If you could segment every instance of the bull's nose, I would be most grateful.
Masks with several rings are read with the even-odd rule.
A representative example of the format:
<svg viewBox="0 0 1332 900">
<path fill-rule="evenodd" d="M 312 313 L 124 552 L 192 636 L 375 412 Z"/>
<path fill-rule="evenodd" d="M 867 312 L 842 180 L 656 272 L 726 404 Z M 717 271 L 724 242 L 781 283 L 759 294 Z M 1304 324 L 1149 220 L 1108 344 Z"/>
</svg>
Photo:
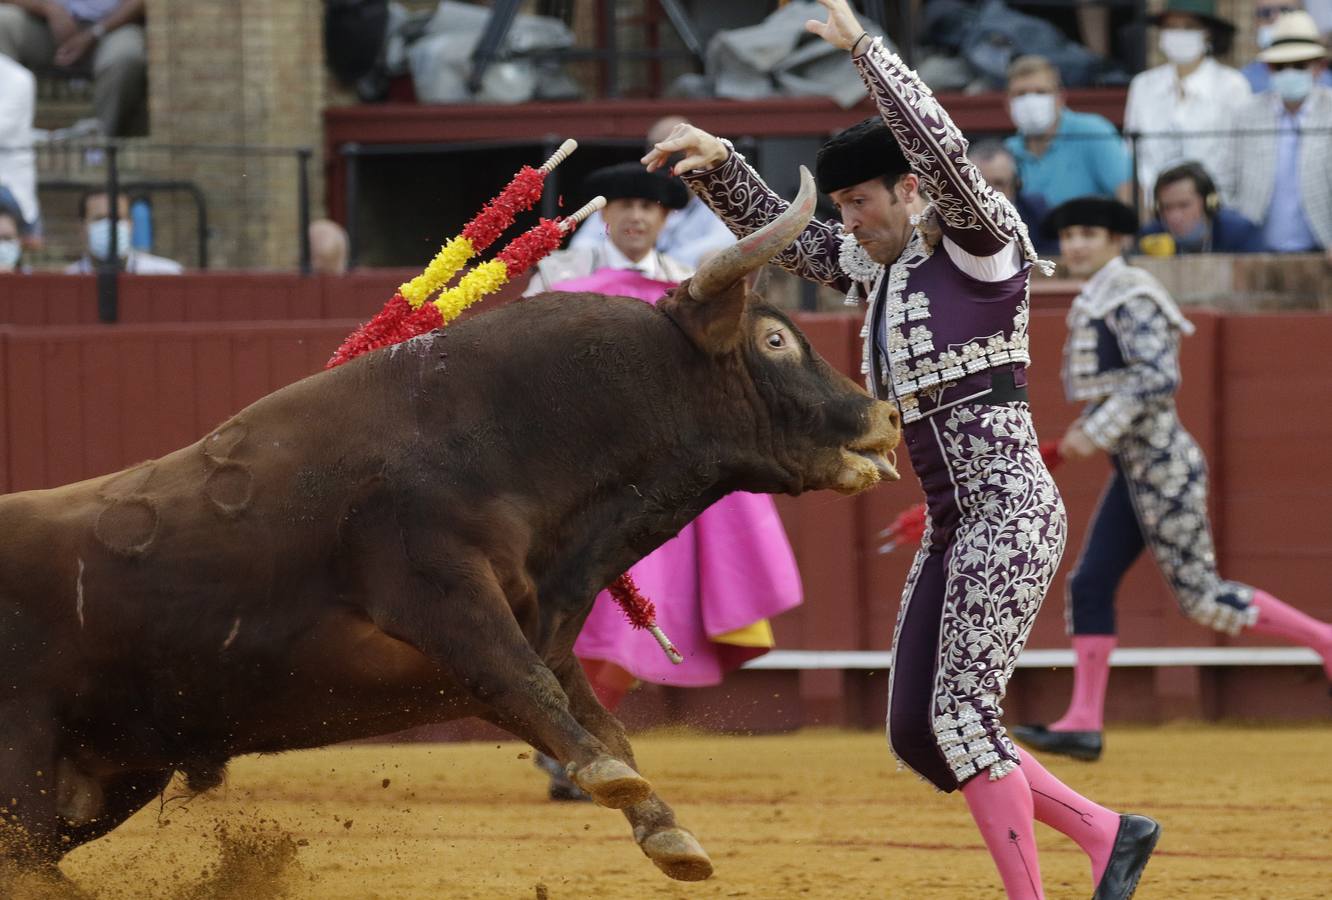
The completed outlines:
<svg viewBox="0 0 1332 900">
<path fill-rule="evenodd" d="M 890 449 L 900 443 L 901 433 L 901 415 L 896 403 L 884 401 L 875 401 L 870 413 L 869 427 L 866 436 L 870 442 L 879 443 L 883 449 Z"/>
</svg>

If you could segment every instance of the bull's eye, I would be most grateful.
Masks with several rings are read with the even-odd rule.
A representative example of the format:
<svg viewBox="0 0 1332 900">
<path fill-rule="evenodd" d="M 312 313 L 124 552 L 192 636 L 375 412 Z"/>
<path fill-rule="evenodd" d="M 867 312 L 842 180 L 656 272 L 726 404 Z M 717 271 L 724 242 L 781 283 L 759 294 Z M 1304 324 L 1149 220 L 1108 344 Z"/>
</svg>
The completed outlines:
<svg viewBox="0 0 1332 900">
<path fill-rule="evenodd" d="M 772 349 L 781 349 L 786 346 L 785 338 L 782 332 L 778 331 L 769 334 L 766 339 L 767 345 Z"/>
</svg>

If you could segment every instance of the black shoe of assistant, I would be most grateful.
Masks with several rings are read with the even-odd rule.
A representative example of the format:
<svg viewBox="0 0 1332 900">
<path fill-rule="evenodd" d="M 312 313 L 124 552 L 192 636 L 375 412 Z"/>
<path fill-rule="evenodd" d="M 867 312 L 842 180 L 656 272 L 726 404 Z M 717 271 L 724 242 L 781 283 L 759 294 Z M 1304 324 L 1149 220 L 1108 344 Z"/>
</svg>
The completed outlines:
<svg viewBox="0 0 1332 900">
<path fill-rule="evenodd" d="M 548 798 L 553 801 L 591 802 L 592 798 L 572 781 L 558 761 L 548 755 L 537 752 L 534 758 L 534 765 L 549 775 Z"/>
<path fill-rule="evenodd" d="M 1128 900 L 1133 894 L 1161 833 L 1161 826 L 1151 818 L 1138 815 L 1122 815 L 1110 859 L 1093 896 L 1093 900 Z"/>
<path fill-rule="evenodd" d="M 1040 751 L 1064 755 L 1083 761 L 1097 761 L 1101 755 L 1103 748 L 1102 731 L 1054 731 L 1043 725 L 1016 725 L 1008 729 L 1013 737 L 1030 747 Z"/>
</svg>

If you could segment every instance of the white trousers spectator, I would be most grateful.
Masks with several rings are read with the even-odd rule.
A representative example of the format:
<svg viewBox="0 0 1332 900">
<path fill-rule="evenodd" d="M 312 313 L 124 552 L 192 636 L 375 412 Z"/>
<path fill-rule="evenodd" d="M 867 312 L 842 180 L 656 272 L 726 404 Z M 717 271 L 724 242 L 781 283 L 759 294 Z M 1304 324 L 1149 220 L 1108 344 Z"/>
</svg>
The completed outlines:
<svg viewBox="0 0 1332 900">
<path fill-rule="evenodd" d="M 111 136 L 146 133 L 146 51 L 144 31 L 140 24 L 127 24 L 107 33 L 75 67 L 61 71 L 71 75 L 92 76 L 94 87 L 94 111 L 104 133 Z M 2 4 L 0 8 L 0 52 L 39 72 L 54 67 L 55 41 L 46 21 L 10 4 Z"/>
</svg>

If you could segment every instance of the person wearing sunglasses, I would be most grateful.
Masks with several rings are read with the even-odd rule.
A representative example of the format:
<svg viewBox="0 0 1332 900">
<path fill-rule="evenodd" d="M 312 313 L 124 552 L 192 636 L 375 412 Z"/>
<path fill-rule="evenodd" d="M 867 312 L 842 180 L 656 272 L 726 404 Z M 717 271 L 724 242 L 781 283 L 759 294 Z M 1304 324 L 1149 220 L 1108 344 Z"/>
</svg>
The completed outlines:
<svg viewBox="0 0 1332 900">
<path fill-rule="evenodd" d="M 1259 53 L 1266 50 L 1272 45 L 1276 20 L 1283 14 L 1304 10 L 1304 5 L 1298 0 L 1257 0 L 1253 11 L 1255 42 Z M 1269 66 L 1256 56 L 1242 68 L 1241 72 L 1247 79 L 1254 94 L 1265 92 L 1271 87 Z M 1319 78 L 1319 83 L 1328 86 L 1332 86 L 1332 71 L 1325 69 Z"/>
<path fill-rule="evenodd" d="M 1261 224 L 1266 250 L 1283 253 L 1326 252 L 1332 260 L 1332 179 L 1327 162 L 1332 152 L 1332 89 L 1317 83 L 1327 69 L 1327 51 L 1315 22 L 1307 12 L 1295 11 L 1281 16 L 1275 24 L 1271 44 L 1258 57 L 1270 69 L 1271 87 L 1245 104 L 1233 121 L 1222 193 L 1241 215 Z"/>
</svg>

